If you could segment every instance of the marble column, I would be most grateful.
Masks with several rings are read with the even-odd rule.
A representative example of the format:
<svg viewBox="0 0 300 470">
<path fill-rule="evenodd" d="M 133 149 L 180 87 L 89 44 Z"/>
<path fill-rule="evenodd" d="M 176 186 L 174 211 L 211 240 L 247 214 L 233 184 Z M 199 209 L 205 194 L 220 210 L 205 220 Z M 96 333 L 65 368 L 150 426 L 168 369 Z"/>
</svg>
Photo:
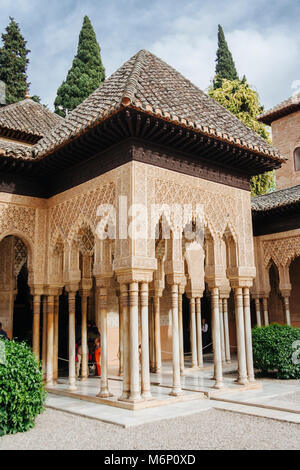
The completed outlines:
<svg viewBox="0 0 300 470">
<path fill-rule="evenodd" d="M 148 283 L 142 281 L 140 288 L 141 310 L 141 339 L 142 337 L 141 346 L 141 390 L 143 399 L 151 399 L 150 382 L 149 359 L 149 340 L 148 317 L 149 293 L 149 288 Z"/>
<path fill-rule="evenodd" d="M 87 324 L 87 319 L 88 299 L 88 295 L 86 292 L 82 292 L 81 295 L 81 347 L 82 351 L 81 366 L 81 379 L 87 379 L 89 375 L 88 368 L 88 347 Z"/>
<path fill-rule="evenodd" d="M 192 368 L 197 368 L 198 364 L 197 357 L 197 344 L 196 327 L 196 323 L 195 302 L 195 298 L 191 296 L 190 301 L 190 340 L 191 348 L 192 364 Z"/>
<path fill-rule="evenodd" d="M 160 298 L 156 293 L 153 298 L 154 321 L 154 333 L 155 355 L 155 372 L 160 372 L 161 370 L 161 345 L 160 324 Z"/>
<path fill-rule="evenodd" d="M 155 372 L 155 357 L 154 336 L 154 323 L 153 302 L 153 298 L 149 296 L 149 335 L 150 355 L 150 368 L 151 372 Z"/>
<path fill-rule="evenodd" d="M 129 285 L 129 324 L 130 352 L 130 387 L 129 402 L 136 402 L 141 400 L 140 390 L 139 375 L 139 325 L 138 320 L 139 316 L 138 299 L 138 287 L 139 287 L 137 282 L 131 282 Z"/>
<path fill-rule="evenodd" d="M 237 349 L 238 363 L 238 378 L 237 382 L 242 385 L 248 384 L 247 373 L 246 359 L 245 340 L 244 315 L 243 300 L 243 292 L 241 287 L 237 287 L 234 289 L 235 297 L 235 306 L 236 328 Z"/>
<path fill-rule="evenodd" d="M 46 380 L 47 386 L 53 386 L 53 357 L 54 335 L 54 295 L 48 295 L 47 308 L 47 359 L 46 376 Z"/>
<path fill-rule="evenodd" d="M 55 294 L 54 301 L 54 342 L 53 363 L 53 379 L 54 383 L 57 383 L 58 377 L 58 350 L 59 328 L 59 296 Z"/>
<path fill-rule="evenodd" d="M 119 376 L 123 376 L 123 367 L 124 359 L 123 340 L 123 313 L 121 305 L 121 296 L 120 294 L 118 298 L 119 310 Z"/>
<path fill-rule="evenodd" d="M 214 388 L 219 389 L 223 388 L 224 384 L 223 384 L 222 361 L 221 343 L 220 328 L 219 298 L 219 288 L 215 287 L 211 289 L 211 298 L 212 320 L 212 333 L 213 341 L 214 363 L 214 375 L 215 381 Z"/>
<path fill-rule="evenodd" d="M 33 298 L 33 333 L 32 348 L 37 360 L 39 361 L 40 357 L 40 314 L 41 300 L 41 296 L 39 295 L 34 295 Z"/>
<path fill-rule="evenodd" d="M 69 321 L 69 390 L 76 390 L 76 371 L 75 369 L 76 365 L 75 363 L 76 355 L 75 340 L 76 342 L 75 321 L 75 307 L 76 291 L 69 291 L 68 294 Z"/>
<path fill-rule="evenodd" d="M 248 286 L 243 288 L 244 312 L 245 336 L 246 354 L 247 374 L 249 382 L 255 382 L 254 373 L 253 361 L 252 338 L 251 320 L 250 301 L 250 292 Z"/>
<path fill-rule="evenodd" d="M 224 322 L 225 342 L 225 353 L 226 361 L 227 363 L 231 363 L 230 343 L 229 329 L 228 314 L 228 299 L 224 297 L 223 302 L 223 314 Z"/>
<path fill-rule="evenodd" d="M 182 300 L 182 294 L 183 293 L 179 292 L 178 297 L 178 317 L 179 337 L 179 344 L 180 364 L 180 371 L 182 375 L 184 372 L 184 349 L 183 328 L 183 321 Z"/>
<path fill-rule="evenodd" d="M 260 302 L 260 298 L 256 297 L 258 298 L 255 298 L 255 304 L 256 314 L 256 318 L 257 326 L 260 327 L 261 327 L 262 323 L 261 322 L 261 313 Z"/>
<path fill-rule="evenodd" d="M 100 390 L 97 396 L 99 397 L 106 398 L 112 396 L 109 391 L 108 384 L 108 359 L 107 336 L 107 301 L 108 289 L 106 286 L 99 287 L 98 307 L 99 309 L 101 344 L 101 352 L 100 361 L 101 367 Z"/>
<path fill-rule="evenodd" d="M 180 369 L 179 346 L 179 342 L 178 319 L 178 284 L 172 284 L 171 287 L 172 311 L 172 351 L 173 373 L 173 381 L 172 390 L 169 395 L 176 396 L 182 394 L 180 379 Z"/>
<path fill-rule="evenodd" d="M 224 327 L 223 308 L 223 299 L 221 298 L 219 298 L 219 304 L 220 322 L 220 333 L 221 345 L 221 349 L 222 361 L 224 362 L 226 361 L 225 350 L 225 338 Z"/>
<path fill-rule="evenodd" d="M 129 323 L 128 300 L 128 284 L 120 284 L 120 296 L 122 315 L 123 342 L 123 356 L 124 360 L 123 365 L 123 387 L 122 394 L 118 400 L 126 400 L 129 398 L 130 384 L 130 366 L 129 362 L 130 360 L 129 329 Z"/>
<path fill-rule="evenodd" d="M 264 322 L 265 326 L 269 325 L 269 320 L 268 303 L 268 297 L 263 297 L 263 308 L 264 318 Z"/>
<path fill-rule="evenodd" d="M 47 354 L 47 296 L 43 294 L 42 306 L 43 304 L 43 321 L 42 342 L 42 366 L 43 378 L 45 379 L 46 378 L 46 374 Z"/>
<path fill-rule="evenodd" d="M 285 295 L 284 298 L 285 317 L 285 320 L 287 325 L 291 325 L 290 312 L 289 300 L 289 296 Z"/>
<path fill-rule="evenodd" d="M 202 335 L 202 330 L 201 309 L 201 298 L 197 296 L 196 301 L 196 313 L 197 333 L 197 351 L 198 363 L 198 367 L 201 368 L 203 367 L 203 356 Z"/>
</svg>

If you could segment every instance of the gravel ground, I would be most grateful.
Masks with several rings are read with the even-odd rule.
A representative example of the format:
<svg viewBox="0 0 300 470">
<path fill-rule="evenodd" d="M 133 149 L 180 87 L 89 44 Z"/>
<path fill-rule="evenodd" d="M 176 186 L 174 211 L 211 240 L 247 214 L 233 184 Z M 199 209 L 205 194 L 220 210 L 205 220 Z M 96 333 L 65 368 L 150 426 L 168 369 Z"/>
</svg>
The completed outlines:
<svg viewBox="0 0 300 470">
<path fill-rule="evenodd" d="M 212 410 L 187 417 L 173 419 L 125 429 L 118 426 L 108 424 L 58 411 L 48 409 L 38 417 L 35 428 L 25 433 L 0 438 L 0 449 L 58 449 L 80 449 L 127 450 L 144 449 L 148 450 L 217 449 L 298 449 L 300 441 L 300 425 L 281 422 L 218 410 Z"/>
</svg>

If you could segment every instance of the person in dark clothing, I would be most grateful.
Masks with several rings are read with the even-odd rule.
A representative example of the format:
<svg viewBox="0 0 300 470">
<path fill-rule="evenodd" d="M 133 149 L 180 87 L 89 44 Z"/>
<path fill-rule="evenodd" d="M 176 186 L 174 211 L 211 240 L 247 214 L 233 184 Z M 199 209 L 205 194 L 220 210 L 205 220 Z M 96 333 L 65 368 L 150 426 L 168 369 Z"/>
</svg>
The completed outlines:
<svg viewBox="0 0 300 470">
<path fill-rule="evenodd" d="M 205 318 L 202 318 L 202 344 L 203 348 L 207 348 L 206 347 L 209 343 L 209 337 L 208 339 L 209 333 L 209 328 L 207 322 Z"/>
<path fill-rule="evenodd" d="M 5 332 L 2 328 L 2 324 L 0 321 L 0 339 L 8 339 L 8 337 L 6 331 Z"/>
</svg>

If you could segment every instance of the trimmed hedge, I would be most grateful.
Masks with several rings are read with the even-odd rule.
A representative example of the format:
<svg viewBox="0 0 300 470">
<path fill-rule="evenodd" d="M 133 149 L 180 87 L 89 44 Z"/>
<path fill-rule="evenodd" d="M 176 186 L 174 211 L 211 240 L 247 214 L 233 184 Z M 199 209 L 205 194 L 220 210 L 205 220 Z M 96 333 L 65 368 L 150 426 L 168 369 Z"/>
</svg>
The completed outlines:
<svg viewBox="0 0 300 470">
<path fill-rule="evenodd" d="M 14 341 L 0 340 L 0 436 L 26 431 L 34 426 L 37 415 L 44 410 L 44 404 L 46 393 L 43 387 L 41 366 L 36 360 L 30 347 L 25 343 L 18 343 Z"/>
<path fill-rule="evenodd" d="M 267 326 L 254 328 L 252 331 L 253 351 L 254 367 L 259 370 L 264 374 L 276 371 L 276 377 L 280 379 L 300 379 L 300 362 L 300 350 L 300 328 L 296 328 L 291 326 L 285 325 L 274 324 Z"/>
</svg>

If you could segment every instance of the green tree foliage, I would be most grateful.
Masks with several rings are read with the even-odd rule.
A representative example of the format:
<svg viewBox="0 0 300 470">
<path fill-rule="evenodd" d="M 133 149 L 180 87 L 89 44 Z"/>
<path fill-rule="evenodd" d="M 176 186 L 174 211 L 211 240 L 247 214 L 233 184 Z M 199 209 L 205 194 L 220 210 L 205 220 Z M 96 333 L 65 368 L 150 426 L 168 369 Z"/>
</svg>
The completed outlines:
<svg viewBox="0 0 300 470">
<path fill-rule="evenodd" d="M 27 56 L 30 51 L 26 46 L 27 43 L 21 33 L 19 26 L 11 16 L 10 18 L 10 22 L 6 28 L 6 32 L 2 34 L 3 47 L 0 48 L 0 80 L 4 81 L 6 85 L 6 103 L 10 104 L 24 99 L 27 91 L 28 91 L 30 84 L 27 80 L 27 68 L 29 61 Z"/>
<path fill-rule="evenodd" d="M 223 79 L 220 88 L 209 87 L 209 95 L 232 113 L 238 118 L 247 126 L 271 144 L 271 140 L 265 125 L 257 121 L 257 116 L 263 111 L 263 107 L 259 104 L 259 97 L 257 92 L 251 88 L 247 82 L 244 76 L 242 82 L 238 79 L 233 80 Z M 267 193 L 275 189 L 275 181 L 274 172 L 269 172 L 264 174 L 256 176 L 251 179 L 251 193 L 253 196 Z"/>
<path fill-rule="evenodd" d="M 77 53 L 73 61 L 72 66 L 67 75 L 66 79 L 58 89 L 56 98 L 54 103 L 55 107 L 55 112 L 63 117 L 69 112 L 74 109 L 95 90 L 102 84 L 105 79 L 105 70 L 101 60 L 100 47 L 97 41 L 95 33 L 89 18 L 85 15 L 79 38 Z"/>
<path fill-rule="evenodd" d="M 300 329 L 286 325 L 273 324 L 265 327 L 257 327 L 252 330 L 253 353 L 254 367 L 259 370 L 265 375 L 269 372 L 275 372 L 278 379 L 300 379 Z"/>
<path fill-rule="evenodd" d="M 37 415 L 42 412 L 45 399 L 45 392 L 42 380 L 42 371 L 34 356 L 30 347 L 24 343 L 18 343 L 14 341 L 0 340 L 0 436 L 7 434 L 12 434 L 26 431 L 34 426 Z"/>
<path fill-rule="evenodd" d="M 221 25 L 218 25 L 218 45 L 216 61 L 216 67 L 215 71 L 216 73 L 214 80 L 214 89 L 221 88 L 223 79 L 232 80 L 237 80 L 238 76 L 234 61 L 225 38 L 224 32 Z"/>
</svg>

